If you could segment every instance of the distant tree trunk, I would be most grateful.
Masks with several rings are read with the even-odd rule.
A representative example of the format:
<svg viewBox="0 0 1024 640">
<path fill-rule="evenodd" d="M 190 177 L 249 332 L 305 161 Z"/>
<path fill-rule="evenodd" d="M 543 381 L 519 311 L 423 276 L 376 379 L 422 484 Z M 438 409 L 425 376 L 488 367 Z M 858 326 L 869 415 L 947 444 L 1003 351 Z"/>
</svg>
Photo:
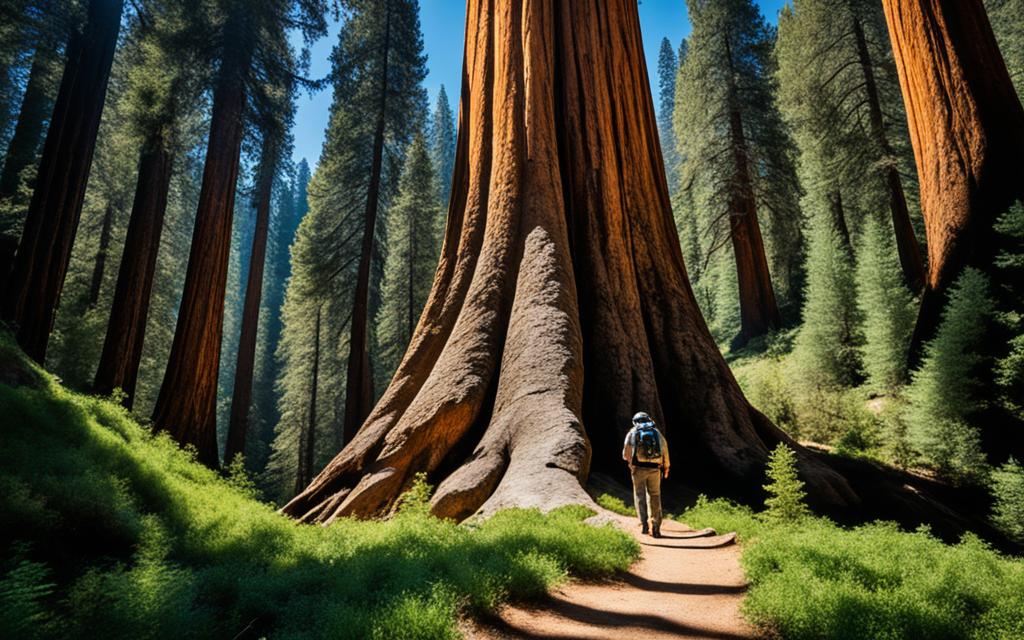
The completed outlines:
<svg viewBox="0 0 1024 640">
<path fill-rule="evenodd" d="M 346 383 L 346 399 L 342 434 L 344 443 L 348 443 L 354 437 L 373 406 L 374 393 L 367 341 L 368 305 L 370 273 L 375 237 L 375 225 L 378 212 L 387 106 L 391 16 L 389 3 L 384 2 L 385 20 L 385 31 L 381 49 L 380 92 L 373 144 L 372 166 L 367 193 L 362 244 L 353 304 Z"/>
<path fill-rule="evenodd" d="M 230 49 L 222 62 L 214 95 L 207 152 L 186 277 L 175 334 L 168 363 L 153 415 L 154 429 L 168 432 L 179 444 L 195 446 L 200 462 L 213 468 L 218 465 L 216 429 L 216 397 L 221 346 L 224 299 L 230 252 L 232 221 L 246 98 L 244 79 L 251 65 L 252 45 L 244 35 L 231 38 L 232 34 L 245 34 L 244 14 L 237 10 L 226 30 Z"/>
<path fill-rule="evenodd" d="M 730 72 L 730 99 L 733 103 L 730 113 L 730 140 L 735 169 L 730 206 L 730 233 L 736 262 L 740 305 L 741 325 L 740 334 L 733 339 L 733 346 L 742 346 L 752 338 L 767 334 L 770 330 L 781 328 L 782 322 L 772 284 L 757 213 L 757 205 L 750 170 L 750 159 L 740 109 L 735 106 L 737 89 L 732 86 L 732 76 Z M 726 38 L 730 69 L 733 65 L 731 48 Z"/>
<path fill-rule="evenodd" d="M 238 348 L 230 418 L 224 460 L 229 464 L 236 455 L 244 455 L 252 395 L 259 317 L 262 295 L 271 202 L 278 152 L 272 139 L 263 142 L 256 196 L 256 220 L 243 308 L 241 331 Z"/>
<path fill-rule="evenodd" d="M 120 24 L 123 0 L 90 0 L 85 27 L 71 36 L 67 51 L 67 61 L 43 150 L 34 191 L 21 240 L 4 293 L 2 314 L 4 319 L 15 326 L 17 340 L 28 355 L 38 362 L 43 363 L 56 309 L 70 260 L 71 249 L 78 226 Z"/>
<path fill-rule="evenodd" d="M 106 265 L 107 255 L 110 243 L 114 208 L 109 202 L 105 208 L 101 226 L 100 237 L 87 299 L 87 307 L 94 308 L 98 302 Z"/>
<path fill-rule="evenodd" d="M 847 252 L 850 257 L 854 255 L 850 234 L 846 220 L 844 208 L 840 191 L 836 190 L 829 194 L 830 206 L 833 227 L 839 236 L 843 247 Z"/>
<path fill-rule="evenodd" d="M 165 142 L 154 137 L 147 142 L 140 156 L 137 183 L 103 348 L 94 384 L 94 393 L 109 395 L 118 388 L 124 392 L 124 404 L 128 409 L 133 406 L 138 371 L 140 364 L 157 257 L 162 233 L 172 171 L 172 155 Z"/>
<path fill-rule="evenodd" d="M 318 306 L 315 325 L 311 388 L 307 427 L 304 434 L 300 434 L 298 470 L 295 492 L 300 493 L 311 481 L 315 455 L 315 448 L 317 413 L 318 377 L 319 372 L 321 321 L 322 305 Z"/>
<path fill-rule="evenodd" d="M 855 17 L 853 21 L 853 26 L 869 109 L 871 130 L 874 140 L 889 161 L 884 170 L 885 178 L 889 195 L 889 205 L 898 253 L 905 280 L 912 291 L 919 292 L 924 285 L 925 277 L 924 266 L 919 244 L 911 222 L 898 166 L 895 161 L 895 153 L 887 137 L 873 66 L 863 28 L 860 19 Z"/>
<path fill-rule="evenodd" d="M 990 271 L 995 250 L 993 223 L 1014 201 L 1024 197 L 1024 113 L 1000 53 L 981 0 L 883 0 L 883 4 L 899 74 L 920 181 L 922 211 L 925 219 L 929 255 L 928 276 L 912 341 L 911 362 L 917 363 L 924 343 L 935 335 L 947 289 L 967 265 Z"/>
<path fill-rule="evenodd" d="M 21 104 L 17 120 L 0 175 L 0 199 L 9 199 L 16 195 L 23 170 L 35 162 L 45 123 L 50 113 L 50 97 L 47 90 L 49 75 L 55 62 L 56 53 L 52 46 L 41 46 L 36 50 Z"/>
<path fill-rule="evenodd" d="M 327 522 L 344 515 L 370 515 L 387 509 L 421 470 L 438 486 L 431 508 L 439 515 L 457 518 L 510 505 L 547 507 L 591 501 L 581 486 L 591 468 L 620 469 L 621 441 L 634 411 L 646 409 L 665 427 L 683 480 L 758 497 L 769 448 L 787 437 L 746 402 L 701 317 L 688 282 L 671 212 L 641 41 L 636 3 L 631 0 L 532 1 L 497 3 L 472 0 L 469 5 L 456 166 L 444 248 L 435 283 L 406 356 L 387 391 L 354 439 L 283 511 L 306 521 Z M 850 505 L 858 500 L 844 479 L 792 442 L 803 461 L 804 478 L 818 503 Z"/>
</svg>

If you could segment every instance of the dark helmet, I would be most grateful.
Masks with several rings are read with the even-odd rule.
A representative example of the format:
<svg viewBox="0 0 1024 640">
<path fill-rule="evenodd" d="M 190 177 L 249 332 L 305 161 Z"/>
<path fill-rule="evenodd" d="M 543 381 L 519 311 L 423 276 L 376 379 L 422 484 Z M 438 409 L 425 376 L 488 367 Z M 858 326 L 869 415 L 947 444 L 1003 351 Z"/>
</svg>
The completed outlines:
<svg viewBox="0 0 1024 640">
<path fill-rule="evenodd" d="M 635 414 L 632 419 L 633 424 L 638 426 L 647 425 L 652 425 L 655 423 L 646 412 L 642 412 L 642 411 Z"/>
</svg>

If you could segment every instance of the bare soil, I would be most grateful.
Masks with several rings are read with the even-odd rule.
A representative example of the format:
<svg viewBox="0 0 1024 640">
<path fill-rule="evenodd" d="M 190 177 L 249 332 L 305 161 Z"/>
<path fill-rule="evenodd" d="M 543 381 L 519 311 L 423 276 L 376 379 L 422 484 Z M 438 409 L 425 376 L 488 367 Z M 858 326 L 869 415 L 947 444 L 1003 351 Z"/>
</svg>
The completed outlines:
<svg viewBox="0 0 1024 640">
<path fill-rule="evenodd" d="M 716 639 L 755 638 L 758 634 L 740 617 L 739 606 L 746 588 L 746 582 L 739 564 L 740 550 L 735 544 L 735 534 L 718 535 L 712 530 L 695 531 L 679 523 L 666 521 L 662 525 L 662 539 L 641 535 L 637 519 L 606 513 L 607 517 L 635 536 L 642 546 L 642 557 L 624 574 L 612 581 L 594 583 L 572 582 L 553 592 L 547 601 L 534 605 L 508 606 L 499 611 L 495 619 L 476 624 L 468 624 L 464 631 L 469 640 L 572 639 L 630 639 L 659 640 L 671 638 L 712 638 Z"/>
</svg>

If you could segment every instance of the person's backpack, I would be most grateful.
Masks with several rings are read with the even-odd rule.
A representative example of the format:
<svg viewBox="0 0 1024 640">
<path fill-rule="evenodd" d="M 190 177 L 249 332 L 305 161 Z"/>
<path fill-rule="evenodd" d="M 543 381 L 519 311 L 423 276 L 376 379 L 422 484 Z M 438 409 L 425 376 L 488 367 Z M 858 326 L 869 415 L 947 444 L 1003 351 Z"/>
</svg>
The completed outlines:
<svg viewBox="0 0 1024 640">
<path fill-rule="evenodd" d="M 635 436 L 634 456 L 639 463 L 660 463 L 662 459 L 661 444 L 658 433 L 654 426 L 650 425 L 637 428 Z"/>
</svg>

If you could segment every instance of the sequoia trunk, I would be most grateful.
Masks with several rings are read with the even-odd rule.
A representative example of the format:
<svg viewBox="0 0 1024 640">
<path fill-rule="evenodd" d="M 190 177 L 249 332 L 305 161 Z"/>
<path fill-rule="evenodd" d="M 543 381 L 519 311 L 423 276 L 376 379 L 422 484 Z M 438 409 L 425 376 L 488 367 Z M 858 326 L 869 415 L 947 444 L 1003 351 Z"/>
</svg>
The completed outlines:
<svg viewBox="0 0 1024 640">
<path fill-rule="evenodd" d="M 946 291 L 966 265 L 990 270 L 995 250 L 993 223 L 1014 201 L 1024 197 L 1024 113 L 1000 53 L 981 0 L 884 0 L 883 4 L 900 79 L 919 177 L 929 256 L 928 273 L 911 348 L 911 361 L 919 359 L 923 343 L 935 335 Z"/>
<path fill-rule="evenodd" d="M 242 36 L 222 63 L 214 96 L 207 152 L 186 277 L 171 353 L 153 414 L 154 429 L 168 432 L 180 444 L 194 446 L 200 462 L 212 467 L 218 466 L 216 430 L 216 396 L 221 346 L 224 299 L 230 251 L 231 229 L 240 151 L 243 134 L 243 118 L 246 94 L 244 79 L 251 63 L 251 45 Z M 246 31 L 241 25 L 242 16 L 239 11 L 234 17 L 236 28 L 226 30 L 230 34 Z"/>
<path fill-rule="evenodd" d="M 244 455 L 252 394 L 259 316 L 262 294 L 273 180 L 276 172 L 277 151 L 272 141 L 265 141 L 261 155 L 256 198 L 256 220 L 243 308 L 241 332 L 239 341 L 231 410 L 224 460 L 229 464 L 236 455 Z"/>
<path fill-rule="evenodd" d="M 636 2 L 632 0 L 510 0 L 506 2 L 469 1 L 456 165 L 444 244 L 433 287 L 408 350 L 387 390 L 357 435 L 283 511 L 304 521 L 327 523 L 341 516 L 366 516 L 388 510 L 421 471 L 438 487 L 430 505 L 436 515 L 459 519 L 509 506 L 549 508 L 569 503 L 592 504 L 582 485 L 591 469 L 621 469 L 620 450 L 633 413 L 644 409 L 659 422 L 672 446 L 679 481 L 754 501 L 761 499 L 765 463 L 772 447 L 784 441 L 795 450 L 813 505 L 835 515 L 862 513 L 861 495 L 884 518 L 909 520 L 922 513 L 923 494 L 903 490 L 877 470 L 862 474 L 864 463 L 835 461 L 854 471 L 845 476 L 786 436 L 746 401 L 699 313 L 687 276 L 671 211 L 643 53 Z"/>
<path fill-rule="evenodd" d="M 2 314 L 4 319 L 15 326 L 17 340 L 28 355 L 39 363 L 43 362 L 56 309 L 70 260 L 71 250 L 78 226 L 120 24 L 123 0 L 90 0 L 85 26 L 73 34 L 68 45 L 66 63 L 37 174 L 35 187 L 21 239 L 4 292 Z"/>
<path fill-rule="evenodd" d="M 48 77 L 55 62 L 56 54 L 52 46 L 38 47 L 33 56 L 33 60 L 13 134 L 10 141 L 0 177 L 0 201 L 14 197 L 19 187 L 22 171 L 35 162 L 46 119 L 49 115 L 50 99 L 47 89 Z"/>
<path fill-rule="evenodd" d="M 906 199 L 898 166 L 895 161 L 895 154 L 886 134 L 874 70 L 863 27 L 859 19 L 854 17 L 853 26 L 858 52 L 859 62 L 862 70 L 872 133 L 875 143 L 886 157 L 886 165 L 883 170 L 889 197 L 889 205 L 897 249 L 904 277 L 909 287 L 916 292 L 921 291 L 925 280 L 924 266 L 919 244 L 910 219 Z"/>
<path fill-rule="evenodd" d="M 114 209 L 113 205 L 108 203 L 104 210 L 104 215 L 102 220 L 98 248 L 94 263 L 87 300 L 87 306 L 92 309 L 98 302 L 105 271 L 111 236 L 111 229 L 113 221 Z"/>
<path fill-rule="evenodd" d="M 122 389 L 124 405 L 130 409 L 133 405 L 137 377 L 140 364 L 157 258 L 164 221 L 172 170 L 172 155 L 162 141 L 154 139 L 149 141 L 140 155 L 137 183 L 103 348 L 94 384 L 94 392 L 107 396 L 117 389 Z"/>
<path fill-rule="evenodd" d="M 372 408 L 374 391 L 367 342 L 368 305 L 371 263 L 375 241 L 375 229 L 379 203 L 387 104 L 391 17 L 389 3 L 384 1 L 385 31 L 380 54 L 380 90 L 376 123 L 374 132 L 371 171 L 367 192 L 362 243 L 353 303 L 346 382 L 346 396 L 343 429 L 343 442 L 348 443 L 355 435 Z"/>
</svg>

